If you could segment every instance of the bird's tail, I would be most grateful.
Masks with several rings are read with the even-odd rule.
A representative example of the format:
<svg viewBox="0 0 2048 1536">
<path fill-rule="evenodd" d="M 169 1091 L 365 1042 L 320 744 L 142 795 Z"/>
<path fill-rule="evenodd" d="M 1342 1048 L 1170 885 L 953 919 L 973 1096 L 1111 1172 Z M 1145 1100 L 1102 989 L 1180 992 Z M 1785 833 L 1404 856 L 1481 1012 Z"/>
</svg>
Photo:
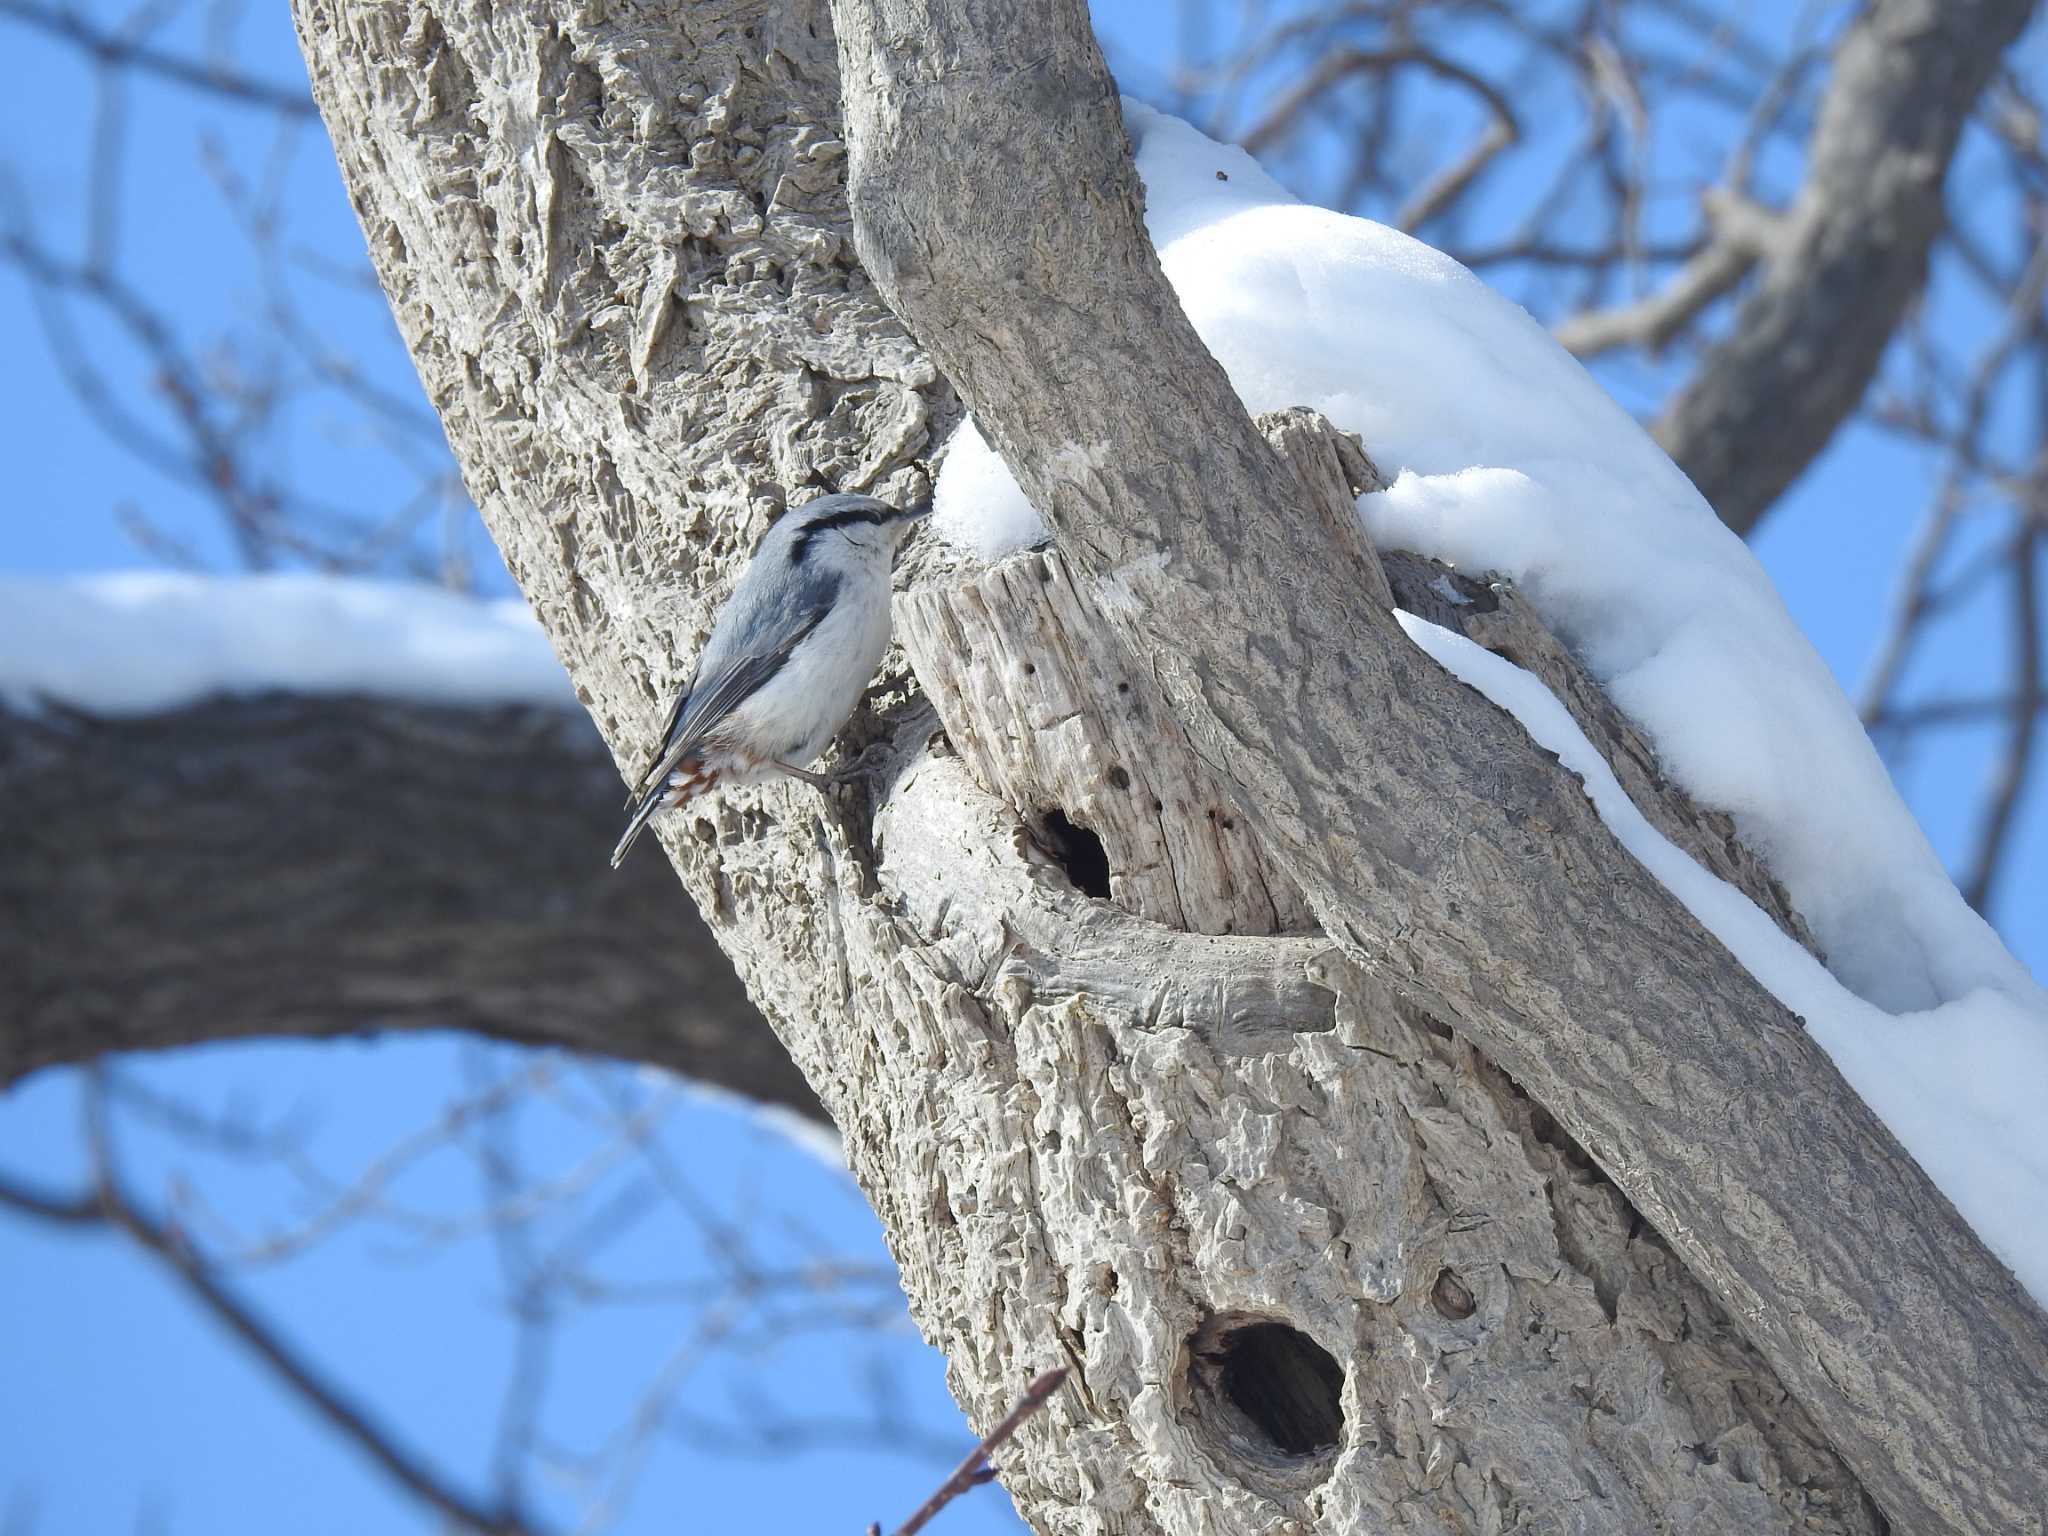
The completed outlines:
<svg viewBox="0 0 2048 1536">
<path fill-rule="evenodd" d="M 655 784 L 642 798 L 610 858 L 611 868 L 617 869 L 650 819 L 670 801 L 671 787 L 664 781 Z"/>
</svg>

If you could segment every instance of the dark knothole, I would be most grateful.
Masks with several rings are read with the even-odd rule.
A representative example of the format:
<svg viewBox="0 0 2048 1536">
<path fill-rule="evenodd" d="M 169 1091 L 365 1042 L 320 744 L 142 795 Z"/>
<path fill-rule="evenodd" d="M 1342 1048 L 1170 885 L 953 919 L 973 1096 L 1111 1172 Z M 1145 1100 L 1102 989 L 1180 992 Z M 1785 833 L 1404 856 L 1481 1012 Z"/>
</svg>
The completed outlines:
<svg viewBox="0 0 2048 1536">
<path fill-rule="evenodd" d="M 1191 1340 L 1198 1389 L 1226 1402 L 1234 1416 L 1267 1447 L 1294 1458 L 1309 1458 L 1334 1449 L 1342 1439 L 1344 1424 L 1341 1400 L 1345 1374 L 1337 1361 L 1308 1335 L 1281 1322 L 1239 1315 L 1209 1319 Z"/>
<path fill-rule="evenodd" d="M 1476 1300 L 1471 1291 L 1453 1271 L 1446 1268 L 1441 1270 L 1432 1287 L 1431 1300 L 1439 1314 L 1448 1320 L 1460 1321 L 1470 1318 L 1476 1310 Z"/>
<path fill-rule="evenodd" d="M 1341 1395 L 1344 1375 L 1336 1360 L 1305 1334 L 1276 1322 L 1254 1324 L 1236 1331 L 1226 1343 L 1220 1380 L 1227 1396 L 1251 1422 L 1288 1455 L 1309 1455 L 1336 1446 L 1342 1433 Z"/>
<path fill-rule="evenodd" d="M 1077 889 L 1094 898 L 1106 900 L 1111 896 L 1109 859 L 1100 837 L 1090 829 L 1076 824 L 1056 808 L 1044 813 L 1039 824 L 1040 840 Z"/>
</svg>

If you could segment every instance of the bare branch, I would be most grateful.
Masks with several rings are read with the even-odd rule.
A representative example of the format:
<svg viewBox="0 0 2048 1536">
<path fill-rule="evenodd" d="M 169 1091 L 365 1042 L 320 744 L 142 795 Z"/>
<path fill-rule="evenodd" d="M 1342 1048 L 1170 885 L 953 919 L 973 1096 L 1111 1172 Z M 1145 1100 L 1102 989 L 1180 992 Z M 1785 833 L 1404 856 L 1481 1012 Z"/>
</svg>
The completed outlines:
<svg viewBox="0 0 2048 1536">
<path fill-rule="evenodd" d="M 1872 731 L 1909 731 L 1925 727 L 1982 722 L 1988 720 L 2010 720 L 2018 710 L 2048 711 L 2048 691 L 2039 691 L 2030 696 L 2023 694 L 1986 696 L 1972 695 L 1940 698 L 1924 703 L 1887 706 L 1869 720 Z"/>
<path fill-rule="evenodd" d="M 1056 1392 L 1069 1375 L 1068 1367 L 1056 1367 L 1035 1378 L 1009 1413 L 991 1429 L 933 1494 L 894 1532 L 892 1536 L 916 1536 L 944 1507 L 961 1494 L 989 1480 L 994 1474 L 987 1465 L 996 1451 Z M 870 1526 L 871 1532 L 878 1532 L 879 1526 Z"/>
<path fill-rule="evenodd" d="M 1399 71 L 1412 67 L 1461 86 L 1484 103 L 1490 115 L 1489 126 L 1464 154 L 1412 195 L 1396 218 L 1403 229 L 1414 229 L 1438 216 L 1461 196 L 1496 157 L 1519 140 L 1522 128 L 1509 100 L 1492 82 L 1470 69 L 1431 50 L 1412 45 L 1385 49 L 1341 48 L 1325 56 L 1309 75 L 1281 96 L 1258 124 L 1244 136 L 1245 147 L 1255 153 L 1294 129 L 1300 117 L 1339 85 L 1355 77 L 1381 77 L 1381 95 L 1392 94 Z"/>
<path fill-rule="evenodd" d="M 1920 290 L 1931 245 L 1944 224 L 1943 188 L 1962 128 L 2032 11 L 2032 0 L 1875 0 L 1854 20 L 1837 51 L 1787 237 L 1720 342 L 1657 419 L 1656 435 L 1730 527 L 1746 533 L 1817 455 L 1861 400 L 1906 307 Z"/>
<path fill-rule="evenodd" d="M 106 1153 L 104 1133 L 96 1130 L 90 1138 L 97 1149 L 93 1188 L 73 1196 L 58 1195 L 0 1177 L 0 1206 L 46 1221 L 71 1226 L 105 1226 L 125 1235 L 261 1361 L 281 1386 L 306 1405 L 400 1486 L 458 1528 L 485 1536 L 529 1536 L 537 1529 L 516 1505 L 484 1506 L 454 1486 L 374 1418 L 373 1414 L 293 1347 L 287 1338 L 238 1295 L 184 1233 L 153 1218 L 128 1194 Z"/>
<path fill-rule="evenodd" d="M 1711 189 L 1702 199 L 1713 232 L 1709 240 L 1660 290 L 1631 304 L 1613 309 L 1582 312 L 1560 321 L 1553 331 L 1560 343 L 1583 359 L 1624 346 L 1639 346 L 1656 353 L 1666 347 L 1712 303 L 1734 289 L 1759 261 L 1766 260 L 1783 237 L 1783 216 L 1723 192 Z"/>
<path fill-rule="evenodd" d="M 2011 828 L 2030 774 L 2041 731 L 2042 712 L 2030 703 L 2043 693 L 2044 652 L 2048 652 L 2048 625 L 2044 620 L 2040 589 L 2040 568 L 2044 529 L 2048 529 L 2048 485 L 2011 543 L 2012 643 L 2018 686 L 2006 721 L 2006 742 L 1995 774 L 1994 785 L 1962 890 L 1980 912 L 1988 909 L 2009 854 Z"/>
<path fill-rule="evenodd" d="M 313 100 L 305 90 L 264 81 L 213 64 L 176 55 L 97 26 L 76 10 L 43 4 L 33 0 L 0 0 L 0 17 L 9 17 L 74 45 L 102 66 L 138 70 L 178 85 L 251 107 L 304 119 L 314 116 Z"/>
<path fill-rule="evenodd" d="M 1943 555 L 1970 505 L 1976 481 L 1991 477 L 1983 443 L 2006 374 L 2030 347 L 2038 351 L 2048 344 L 2039 318 L 2044 295 L 2048 295 L 2048 238 L 2040 241 L 2008 292 L 2003 322 L 1973 367 L 1956 422 L 1942 427 L 1927 422 L 1922 430 L 1945 447 L 1949 458 L 1942 482 L 1914 540 L 1902 571 L 1886 629 L 1860 693 L 1860 710 L 1869 725 L 1886 712 L 1916 647 L 1926 637 L 1927 623 L 1944 603 L 1934 584 Z M 2032 516 L 2039 480 L 2011 487 L 2023 521 Z M 2016 684 L 2013 695 L 2023 699 L 2037 690 Z M 2015 654 L 2017 663 L 2028 654 L 2024 648 Z"/>
</svg>

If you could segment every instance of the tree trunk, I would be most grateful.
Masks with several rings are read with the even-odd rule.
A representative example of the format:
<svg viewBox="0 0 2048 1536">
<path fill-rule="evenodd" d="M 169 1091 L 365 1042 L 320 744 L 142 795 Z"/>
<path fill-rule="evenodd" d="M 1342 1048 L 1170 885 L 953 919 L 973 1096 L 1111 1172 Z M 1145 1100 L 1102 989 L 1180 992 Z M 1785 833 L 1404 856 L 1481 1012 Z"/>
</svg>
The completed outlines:
<svg viewBox="0 0 2048 1536">
<path fill-rule="evenodd" d="M 1915 1530 L 2040 1530 L 2041 1319 L 1785 1016 L 1593 823 L 1576 783 L 1393 633 L 1345 496 L 1360 461 L 1300 421 L 1233 422 L 1138 232 L 1127 152 L 1078 8 L 1065 6 L 1021 76 L 985 47 L 973 15 L 858 16 L 847 40 L 874 269 L 968 389 L 1061 534 L 1061 553 L 977 571 L 935 553 L 915 562 L 898 612 L 915 674 L 891 670 L 842 741 L 870 770 L 831 801 L 798 784 L 719 797 L 656 825 L 687 887 L 836 1122 L 962 1402 L 985 1424 L 1047 1363 L 1072 1361 L 1075 1385 L 1025 1429 L 1004 1481 L 1042 1531 L 1882 1531 L 1866 1489 Z M 564 5 L 297 0 L 314 85 L 394 311 L 488 523 L 625 772 L 639 770 L 722 591 L 773 513 L 817 487 L 914 493 L 919 459 L 959 413 L 950 388 L 884 305 L 852 247 L 833 28 L 821 7 L 717 0 L 616 14 Z M 1239 666 L 1289 660 L 1309 636 L 1245 612 L 1298 591 L 1290 615 L 1358 629 L 1358 657 L 1282 675 L 1277 728 Z M 1212 434 L 1141 496 L 1116 457 L 1185 405 Z M 1017 377 L 1032 346 L 1077 392 L 1062 404 Z M 1150 551 L 1170 548 L 1212 582 L 1206 614 Z M 1103 443 L 1078 480 L 1047 473 L 1059 442 Z M 1214 506 L 1238 506 L 1257 548 L 1219 549 Z M 1062 282 L 1075 312 L 1020 338 Z M 1697 1276 L 1743 1303 L 1753 1345 Z M 1060 437 L 1061 414 L 1098 408 L 1097 430 Z M 1665 789 L 1660 817 L 1715 831 Z M 1588 720 L 1604 702 L 1559 674 Z M 956 208 L 930 200 L 978 167 Z M 1750 860 L 1722 859 L 1768 905 Z M 1660 797 L 1636 742 L 1636 792 Z M 1514 914 L 1553 901 L 1534 934 Z"/>
</svg>

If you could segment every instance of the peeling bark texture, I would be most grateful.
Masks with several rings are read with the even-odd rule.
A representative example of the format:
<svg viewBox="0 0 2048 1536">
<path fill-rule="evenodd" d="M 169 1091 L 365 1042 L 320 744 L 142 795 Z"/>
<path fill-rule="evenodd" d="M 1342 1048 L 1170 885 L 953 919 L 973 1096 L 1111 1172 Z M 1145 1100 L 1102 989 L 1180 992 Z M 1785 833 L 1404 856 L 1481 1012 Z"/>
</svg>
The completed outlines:
<svg viewBox="0 0 2048 1536">
<path fill-rule="evenodd" d="M 1906 310 L 1922 289 L 1931 245 L 1945 224 L 1944 185 L 1964 124 L 2034 9 L 2034 0 L 1868 0 L 1835 50 L 1799 196 L 1771 240 L 1758 279 L 1731 323 L 1654 425 L 1654 434 L 1730 527 L 1745 535 L 1808 466 L 1860 403 Z M 1740 260 L 1740 243 L 1722 239 L 1714 247 Z"/>
<path fill-rule="evenodd" d="M 394 310 L 485 516 L 624 771 L 638 771 L 720 595 L 773 511 L 819 482 L 901 493 L 959 406 L 870 284 L 871 271 L 949 367 L 1060 532 L 1060 551 L 981 569 L 933 555 L 910 563 L 899 604 L 903 649 L 840 744 L 865 773 L 831 800 L 794 783 L 723 796 L 655 824 L 684 882 L 845 1137 L 851 1166 L 884 1220 L 915 1313 L 976 1423 L 991 1424 L 1038 1371 L 1065 1359 L 1077 1374 L 1004 1457 L 1004 1481 L 1038 1530 L 1118 1535 L 1328 1531 L 1881 1532 L 1888 1497 L 1914 1530 L 2038 1530 L 2039 1318 L 1780 1011 L 1604 836 L 1575 785 L 1488 705 L 1443 678 L 1387 621 L 1375 558 L 1342 508 L 1363 460 L 1303 420 L 1252 429 L 1174 307 L 1140 234 L 1128 153 L 1078 6 L 1001 8 L 1036 66 L 1019 76 L 957 17 L 908 5 L 854 16 L 845 44 L 867 265 L 852 250 L 833 27 L 817 5 L 297 0 L 315 90 Z M 1295 664 L 1314 635 L 1345 635 L 1315 666 Z"/>
<path fill-rule="evenodd" d="M 108 721 L 49 708 L 32 717 L 0 711 L 0 793 L 11 827 L 0 878 L 0 1088 L 39 1068 L 101 1054 L 255 1036 L 322 1037 L 390 1030 L 454 1029 L 648 1063 L 820 1119 L 823 1112 L 666 869 L 643 857 L 615 876 L 592 851 L 616 830 L 617 775 L 585 721 L 552 710 L 431 708 L 376 700 L 277 697 L 214 700 L 160 716 Z"/>
</svg>

